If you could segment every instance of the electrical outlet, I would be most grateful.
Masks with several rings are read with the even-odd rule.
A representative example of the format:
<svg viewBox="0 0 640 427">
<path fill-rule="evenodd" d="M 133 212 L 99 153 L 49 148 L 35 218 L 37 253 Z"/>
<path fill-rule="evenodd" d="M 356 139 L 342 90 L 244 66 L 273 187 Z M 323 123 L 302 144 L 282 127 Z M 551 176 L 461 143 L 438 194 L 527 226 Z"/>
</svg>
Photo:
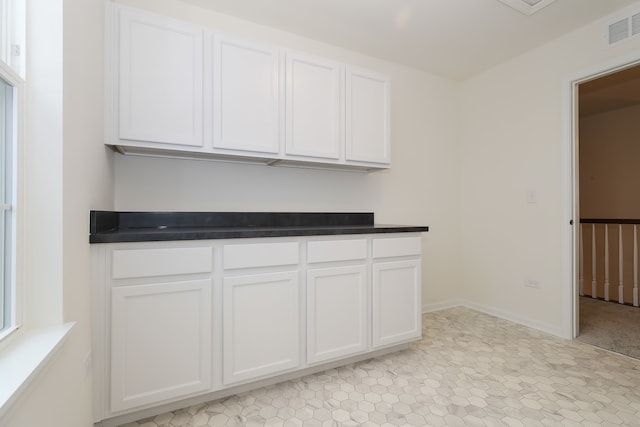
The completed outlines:
<svg viewBox="0 0 640 427">
<path fill-rule="evenodd" d="M 539 288 L 539 283 L 537 280 L 533 279 L 526 279 L 524 283 L 524 284 L 526 287 L 535 288 Z"/>
</svg>

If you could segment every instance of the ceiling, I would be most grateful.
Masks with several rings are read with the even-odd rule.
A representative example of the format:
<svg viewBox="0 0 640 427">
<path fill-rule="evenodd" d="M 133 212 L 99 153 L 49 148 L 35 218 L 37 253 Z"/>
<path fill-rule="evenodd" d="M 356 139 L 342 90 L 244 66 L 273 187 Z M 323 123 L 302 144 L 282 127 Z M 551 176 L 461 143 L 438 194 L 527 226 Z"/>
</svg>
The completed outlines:
<svg viewBox="0 0 640 427">
<path fill-rule="evenodd" d="M 579 114 L 581 117 L 636 105 L 640 104 L 640 65 L 629 68 L 583 83 L 579 85 Z"/>
<path fill-rule="evenodd" d="M 577 28 L 631 4 L 637 0 L 557 0 L 529 17 L 497 0 L 180 0 L 184 2 L 304 36 L 313 39 L 458 80 L 462 80 L 556 38 Z M 513 0 L 528 4 L 537 3 L 532 0 Z"/>
</svg>

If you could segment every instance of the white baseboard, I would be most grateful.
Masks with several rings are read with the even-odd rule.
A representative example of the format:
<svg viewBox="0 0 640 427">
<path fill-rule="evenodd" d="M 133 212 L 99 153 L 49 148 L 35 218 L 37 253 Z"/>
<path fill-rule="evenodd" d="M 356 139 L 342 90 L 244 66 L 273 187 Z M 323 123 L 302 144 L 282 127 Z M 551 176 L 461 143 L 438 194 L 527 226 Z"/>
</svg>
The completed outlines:
<svg viewBox="0 0 640 427">
<path fill-rule="evenodd" d="M 435 303 L 427 304 L 422 305 L 422 314 L 427 313 L 434 312 L 451 308 L 461 306 L 465 306 L 464 301 L 465 300 L 454 299 L 448 300 Z"/>
<path fill-rule="evenodd" d="M 536 320 L 514 313 L 498 309 L 493 307 L 467 300 L 461 299 L 454 299 L 435 303 L 422 305 L 422 312 L 427 313 L 434 312 L 460 306 L 464 307 L 500 318 L 506 320 L 544 332 L 558 337 L 565 338 L 561 327 Z"/>
</svg>

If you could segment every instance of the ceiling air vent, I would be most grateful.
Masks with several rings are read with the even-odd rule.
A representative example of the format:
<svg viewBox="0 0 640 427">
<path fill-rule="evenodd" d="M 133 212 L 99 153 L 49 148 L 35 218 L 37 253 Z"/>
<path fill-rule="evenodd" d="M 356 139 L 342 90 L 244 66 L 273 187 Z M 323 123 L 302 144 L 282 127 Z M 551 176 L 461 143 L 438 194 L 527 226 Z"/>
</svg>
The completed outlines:
<svg viewBox="0 0 640 427">
<path fill-rule="evenodd" d="M 507 5 L 521 13 L 527 15 L 531 15 L 552 3 L 557 0 L 498 0 Z"/>
</svg>

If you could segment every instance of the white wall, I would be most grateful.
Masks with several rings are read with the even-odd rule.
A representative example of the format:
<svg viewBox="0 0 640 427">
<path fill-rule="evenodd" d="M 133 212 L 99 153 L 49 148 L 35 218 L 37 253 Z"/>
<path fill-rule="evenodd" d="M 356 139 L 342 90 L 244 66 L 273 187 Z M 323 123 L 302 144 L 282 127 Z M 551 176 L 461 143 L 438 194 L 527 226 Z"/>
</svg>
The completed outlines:
<svg viewBox="0 0 640 427">
<path fill-rule="evenodd" d="M 640 199 L 637 188 L 640 177 L 638 162 L 640 158 L 640 146 L 638 142 L 640 133 L 640 105 L 633 106 L 581 117 L 579 122 L 580 148 L 580 209 L 582 218 L 640 218 Z"/>
<path fill-rule="evenodd" d="M 460 160 L 461 180 L 461 219 L 463 282 L 464 295 L 473 303 L 552 332 L 566 335 L 567 301 L 565 291 L 572 286 L 563 274 L 562 259 L 570 255 L 563 252 L 562 234 L 569 225 L 570 216 L 563 210 L 563 198 L 569 189 L 563 179 L 562 153 L 567 143 L 563 132 L 570 119 L 563 107 L 563 95 L 568 89 L 570 79 L 616 61 L 632 53 L 637 54 L 640 41 L 628 41 L 611 48 L 603 46 L 604 22 L 596 22 L 535 50 L 469 79 L 462 84 L 462 115 L 463 131 Z M 526 198 L 527 189 L 536 190 L 538 198 L 538 204 L 528 204 Z M 525 288 L 524 281 L 528 278 L 539 280 L 539 289 Z"/>
<path fill-rule="evenodd" d="M 39 281 L 33 296 L 43 307 L 56 307 L 45 321 L 76 322 L 76 326 L 46 369 L 29 387 L 3 423 L 8 427 L 44 426 L 59 427 L 86 427 L 92 425 L 91 374 L 85 368 L 85 359 L 91 348 L 89 229 L 89 209 L 113 209 L 113 154 L 103 146 L 103 37 L 104 3 L 99 0 L 30 0 L 28 5 L 42 11 L 49 7 L 46 22 L 59 32 L 47 30 L 47 37 L 55 38 L 55 50 L 39 53 L 43 73 L 49 67 L 54 83 L 51 87 L 40 87 L 32 96 L 39 97 L 51 94 L 53 102 L 47 102 L 49 127 L 45 126 L 39 135 L 32 133 L 34 147 L 42 150 L 34 155 L 28 171 L 30 184 L 36 189 L 32 191 L 31 222 L 40 234 L 32 233 L 28 267 Z M 51 288 L 52 297 L 46 293 Z"/>
<path fill-rule="evenodd" d="M 429 225 L 432 231 L 424 234 L 423 299 L 424 304 L 451 299 L 457 294 L 457 242 L 458 216 L 457 128 L 458 83 L 290 34 L 183 4 L 172 0 L 123 0 L 119 2 L 186 20 L 192 20 L 242 37 L 291 48 L 388 73 L 392 78 L 391 98 L 392 166 L 390 170 L 367 174 L 187 160 L 173 160 L 116 156 L 115 204 L 117 210 L 246 211 L 373 211 L 379 223 Z"/>
<path fill-rule="evenodd" d="M 62 100 L 63 74 L 62 52 L 63 46 L 62 1 L 45 2 L 41 0 L 34 0 L 27 3 L 27 13 L 30 18 L 27 28 L 28 60 L 25 89 L 26 98 L 24 156 L 22 167 L 24 182 L 24 245 L 24 311 L 23 320 L 26 327 L 41 327 L 62 320 L 62 231 L 59 226 L 62 216 L 62 155 L 61 150 L 63 134 L 62 123 Z M 37 284 L 46 282 L 50 285 L 43 288 Z M 37 265 L 33 266 L 32 260 L 37 260 Z"/>
</svg>

